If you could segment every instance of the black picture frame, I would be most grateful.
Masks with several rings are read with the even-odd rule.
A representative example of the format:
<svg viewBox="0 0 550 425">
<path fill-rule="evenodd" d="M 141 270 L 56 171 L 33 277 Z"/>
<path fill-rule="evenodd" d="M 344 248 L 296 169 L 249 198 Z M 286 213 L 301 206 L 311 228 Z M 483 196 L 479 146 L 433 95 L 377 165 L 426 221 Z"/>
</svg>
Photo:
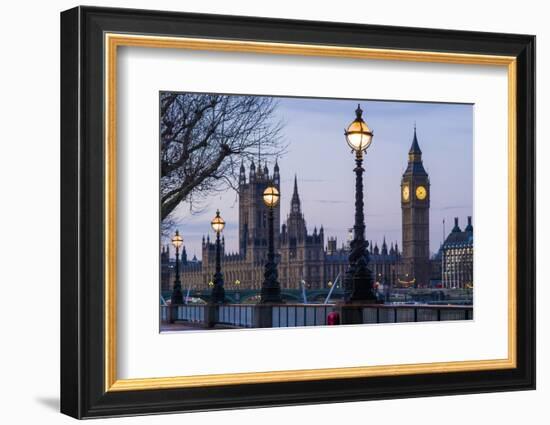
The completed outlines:
<svg viewBox="0 0 550 425">
<path fill-rule="evenodd" d="M 80 418 L 305 404 L 535 389 L 535 37 L 530 35 L 488 33 L 276 19 L 89 7 L 77 7 L 61 13 L 61 366 L 61 413 Z M 517 366 L 512 369 L 288 382 L 111 392 L 105 392 L 104 291 L 105 252 L 104 235 L 104 192 L 105 154 L 102 142 L 104 133 L 104 32 L 129 33 L 288 43 L 513 56 L 517 58 Z"/>
</svg>

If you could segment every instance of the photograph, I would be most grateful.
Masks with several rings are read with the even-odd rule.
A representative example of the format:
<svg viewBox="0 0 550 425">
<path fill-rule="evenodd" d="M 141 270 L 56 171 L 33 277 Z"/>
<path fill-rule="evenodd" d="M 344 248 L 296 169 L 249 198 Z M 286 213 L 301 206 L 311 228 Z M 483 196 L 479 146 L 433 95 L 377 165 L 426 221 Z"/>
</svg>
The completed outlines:
<svg viewBox="0 0 550 425">
<path fill-rule="evenodd" d="M 431 17 L 420 10 L 390 7 L 385 15 L 375 8 L 361 16 L 361 8 L 338 5 L 329 12 L 293 3 L 277 16 L 224 3 L 210 9 L 170 10 L 76 6 L 61 12 L 60 28 L 47 24 L 53 49 L 32 49 L 33 55 L 10 55 L 22 60 L 60 57 L 60 67 L 43 67 L 58 82 L 53 85 L 20 72 L 11 86 L 20 104 L 22 83 L 40 81 L 32 91 L 51 101 L 50 89 L 60 88 L 60 119 L 39 113 L 40 129 L 59 124 L 61 149 L 50 149 L 62 167 L 41 151 L 40 164 L 55 171 L 61 188 L 60 261 L 46 261 L 60 269 L 60 292 L 35 284 L 40 295 L 31 299 L 59 312 L 53 323 L 60 340 L 51 360 L 39 362 L 37 391 L 53 381 L 61 413 L 79 419 L 194 412 L 230 423 L 257 416 L 229 410 L 291 407 L 277 422 L 318 415 L 331 424 L 367 400 L 369 418 L 388 421 L 388 408 L 415 399 L 407 408 L 389 408 L 398 421 L 426 422 L 426 411 L 439 420 L 451 411 L 458 424 L 475 420 L 474 398 L 482 410 L 488 406 L 513 422 L 535 408 L 544 397 L 536 388 L 537 355 L 536 260 L 536 63 L 536 41 L 545 19 L 517 19 L 522 10 L 499 7 L 499 20 L 491 19 L 495 7 L 472 14 L 469 7 Z M 32 191 L 46 200 L 28 208 L 16 208 L 14 218 L 3 220 L 21 238 L 21 225 L 52 199 L 45 190 Z M 7 174 L 29 183 L 10 185 L 33 201 L 23 187 L 34 188 L 43 181 L 21 171 L 21 155 L 8 155 L 15 168 Z M 29 122 L 28 108 L 12 101 L 9 108 Z M 28 320 L 10 328 L 21 343 L 21 329 L 36 329 Z M 28 310 L 13 302 L 12 320 Z M 15 406 L 14 417 L 27 409 L 26 401 Z M 12 288 L 26 267 L 17 267 Z M 15 134 L 30 126 L 14 122 Z M 57 336 L 38 333 L 48 344 Z M 175 414 L 157 420 L 179 421 Z M 41 136 L 37 148 L 48 146 Z"/>
<path fill-rule="evenodd" d="M 160 332 L 345 325 L 462 320 L 473 320 L 474 298 L 473 136 L 474 104 L 362 99 L 310 98 L 235 94 L 160 91 L 159 96 L 159 243 Z"/>
</svg>

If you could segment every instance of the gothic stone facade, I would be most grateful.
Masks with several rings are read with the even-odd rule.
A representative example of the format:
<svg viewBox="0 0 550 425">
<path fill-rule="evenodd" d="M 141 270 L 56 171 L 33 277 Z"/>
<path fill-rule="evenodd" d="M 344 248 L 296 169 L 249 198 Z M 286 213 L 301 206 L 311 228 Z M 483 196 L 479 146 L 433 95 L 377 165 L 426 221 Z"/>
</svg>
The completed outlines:
<svg viewBox="0 0 550 425">
<path fill-rule="evenodd" d="M 384 239 L 380 249 L 377 244 L 369 244 L 370 260 L 369 265 L 375 282 L 396 287 L 427 286 L 433 275 L 433 261 L 429 257 L 429 228 L 430 182 L 424 167 L 415 128 L 412 144 L 408 156 L 408 164 L 401 183 L 402 231 L 403 253 L 399 251 L 397 243 L 392 243 L 389 249 Z M 349 247 L 343 244 L 338 248 L 336 238 L 329 237 L 325 246 L 325 233 L 323 227 L 308 230 L 298 191 L 298 181 L 295 175 L 293 192 L 290 202 L 290 212 L 281 226 L 280 203 L 275 209 L 275 245 L 278 256 L 279 280 L 283 288 L 299 289 L 303 281 L 309 289 L 326 288 L 330 282 L 334 282 L 339 274 L 342 279 L 348 266 Z M 262 201 L 263 190 L 270 182 L 280 187 L 280 170 L 276 162 L 271 177 L 267 165 L 257 167 L 252 161 L 247 178 L 245 167 L 241 165 L 239 183 L 239 252 L 227 253 L 222 239 L 222 268 L 226 289 L 260 289 L 263 281 L 264 266 L 266 261 L 268 240 L 267 208 Z M 215 244 L 207 235 L 202 244 L 202 261 L 188 260 L 186 254 L 182 254 L 181 279 L 185 288 L 198 289 L 207 289 L 215 269 Z M 173 261 L 169 257 L 169 247 L 163 247 L 161 258 L 161 278 L 163 291 L 170 291 L 173 280 Z"/>
</svg>

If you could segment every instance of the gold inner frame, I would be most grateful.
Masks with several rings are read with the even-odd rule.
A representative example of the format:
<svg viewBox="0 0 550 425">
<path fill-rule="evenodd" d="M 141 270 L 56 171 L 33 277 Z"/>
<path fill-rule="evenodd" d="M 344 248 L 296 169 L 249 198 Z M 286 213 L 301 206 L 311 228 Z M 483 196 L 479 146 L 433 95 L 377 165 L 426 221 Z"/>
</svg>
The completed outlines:
<svg viewBox="0 0 550 425">
<path fill-rule="evenodd" d="M 401 375 L 424 373 L 439 373 L 504 369 L 515 368 L 517 364 L 516 341 L 517 324 L 516 319 L 516 270 L 517 248 L 516 219 L 516 57 L 504 56 L 364 48 L 226 40 L 170 37 L 106 33 L 104 41 L 105 51 L 105 188 L 105 338 L 105 391 L 120 391 L 260 383 Z M 117 354 L 116 295 L 116 267 L 117 263 L 116 248 L 116 148 L 117 50 L 119 46 L 241 52 L 271 54 L 335 57 L 360 59 L 393 60 L 399 61 L 502 66 L 507 68 L 508 76 L 508 304 L 508 357 L 504 359 L 352 367 L 244 373 L 125 379 L 118 379 L 116 371 Z"/>
</svg>

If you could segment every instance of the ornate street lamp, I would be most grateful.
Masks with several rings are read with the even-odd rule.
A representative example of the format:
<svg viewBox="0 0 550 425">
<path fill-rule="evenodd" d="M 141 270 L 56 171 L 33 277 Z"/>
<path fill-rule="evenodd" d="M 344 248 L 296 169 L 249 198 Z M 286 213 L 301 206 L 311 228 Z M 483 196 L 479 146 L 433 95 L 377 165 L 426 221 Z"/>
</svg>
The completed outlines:
<svg viewBox="0 0 550 425">
<path fill-rule="evenodd" d="M 282 300 L 280 290 L 280 285 L 278 281 L 278 276 L 277 265 L 275 261 L 274 238 L 274 209 L 279 202 L 280 196 L 279 190 L 275 186 L 271 185 L 263 191 L 263 202 L 269 208 L 268 221 L 268 253 L 267 262 L 265 266 L 264 281 L 262 285 L 260 303 L 282 303 Z"/>
<path fill-rule="evenodd" d="M 373 133 L 362 118 L 362 111 L 359 104 L 356 110 L 356 118 L 348 127 L 345 131 L 345 135 L 347 143 L 355 154 L 355 159 L 356 165 L 354 170 L 356 175 L 355 214 L 355 223 L 353 228 L 354 236 L 350 244 L 349 267 L 345 277 L 345 298 L 346 302 L 373 302 L 377 300 L 373 286 L 372 274 L 368 267 L 369 257 L 367 248 L 368 244 L 365 238 L 364 207 L 363 196 L 363 174 L 364 170 L 362 166 L 364 154 L 372 142 Z"/>
<path fill-rule="evenodd" d="M 236 279 L 234 282 L 234 284 L 236 288 L 236 297 L 237 302 L 240 302 L 240 294 L 239 290 L 241 282 L 239 279 Z"/>
<path fill-rule="evenodd" d="M 176 256 L 175 277 L 174 285 L 171 297 L 171 305 L 179 305 L 183 304 L 183 299 L 182 288 L 180 279 L 179 258 L 179 250 L 183 244 L 183 239 L 180 235 L 177 229 L 172 239 L 172 243 L 175 248 L 176 252 Z"/>
<path fill-rule="evenodd" d="M 225 222 L 220 215 L 219 209 L 217 210 L 216 215 L 211 221 L 211 225 L 216 234 L 216 258 L 215 271 L 212 282 L 213 282 L 211 293 L 211 302 L 215 304 L 225 302 L 225 295 L 223 275 L 221 272 L 221 251 L 220 234 L 223 230 L 225 226 Z"/>
</svg>

